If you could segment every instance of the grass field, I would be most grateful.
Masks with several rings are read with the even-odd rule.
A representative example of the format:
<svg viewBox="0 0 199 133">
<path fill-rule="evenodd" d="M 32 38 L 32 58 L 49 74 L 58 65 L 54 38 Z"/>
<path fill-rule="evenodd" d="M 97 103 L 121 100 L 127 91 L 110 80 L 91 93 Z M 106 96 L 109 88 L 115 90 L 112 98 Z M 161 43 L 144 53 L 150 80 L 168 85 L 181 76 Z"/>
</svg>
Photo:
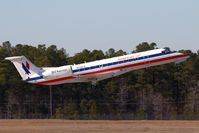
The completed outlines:
<svg viewBox="0 0 199 133">
<path fill-rule="evenodd" d="M 0 133 L 199 133 L 199 121 L 101 121 L 93 120 L 95 121 L 85 120 L 0 120 Z"/>
</svg>

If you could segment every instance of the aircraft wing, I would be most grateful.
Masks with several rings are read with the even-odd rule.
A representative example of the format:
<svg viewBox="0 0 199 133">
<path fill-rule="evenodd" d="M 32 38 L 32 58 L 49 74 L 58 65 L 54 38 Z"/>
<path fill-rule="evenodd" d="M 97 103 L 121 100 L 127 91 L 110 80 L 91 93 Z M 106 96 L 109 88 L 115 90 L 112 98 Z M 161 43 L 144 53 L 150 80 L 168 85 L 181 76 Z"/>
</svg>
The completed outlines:
<svg viewBox="0 0 199 133">
<path fill-rule="evenodd" d="M 125 69 L 119 69 L 121 70 L 117 70 L 110 72 L 96 73 L 94 74 L 90 73 L 89 75 L 89 73 L 84 75 L 80 75 L 79 78 L 86 80 L 84 81 L 87 82 L 92 81 L 90 82 L 94 81 L 98 81 L 109 78 L 113 77 L 118 76 L 120 75 L 129 72 Z"/>
</svg>

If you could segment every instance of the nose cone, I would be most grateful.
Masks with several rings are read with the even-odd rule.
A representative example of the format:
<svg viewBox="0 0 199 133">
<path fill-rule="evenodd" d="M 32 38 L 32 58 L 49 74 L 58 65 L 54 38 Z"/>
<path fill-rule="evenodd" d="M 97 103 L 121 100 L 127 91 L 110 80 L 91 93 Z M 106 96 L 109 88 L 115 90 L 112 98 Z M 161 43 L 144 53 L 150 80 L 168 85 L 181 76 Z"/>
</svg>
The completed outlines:
<svg viewBox="0 0 199 133">
<path fill-rule="evenodd" d="M 182 56 L 183 57 L 187 59 L 191 57 L 187 54 L 183 53 L 182 53 L 181 52 Z"/>
<path fill-rule="evenodd" d="M 178 57 L 175 62 L 177 64 L 178 64 L 187 60 L 190 56 L 184 53 L 179 53 L 178 51 Z"/>
</svg>

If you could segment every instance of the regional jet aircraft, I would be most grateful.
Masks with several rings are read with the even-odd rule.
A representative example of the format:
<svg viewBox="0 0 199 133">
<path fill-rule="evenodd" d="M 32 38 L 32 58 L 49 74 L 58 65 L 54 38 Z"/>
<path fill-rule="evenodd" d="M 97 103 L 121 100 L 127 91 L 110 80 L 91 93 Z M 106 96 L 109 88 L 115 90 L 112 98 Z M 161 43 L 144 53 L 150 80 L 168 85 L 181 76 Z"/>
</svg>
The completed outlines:
<svg viewBox="0 0 199 133">
<path fill-rule="evenodd" d="M 159 49 L 156 49 L 143 52 L 135 53 L 127 55 L 106 59 L 99 60 L 91 62 L 79 64 L 69 65 L 57 67 L 37 67 L 32 63 L 24 56 L 17 56 L 4 58 L 7 60 L 10 60 L 15 66 L 24 81 L 35 84 L 44 85 L 54 85 L 66 83 L 91 82 L 95 83 L 101 80 L 117 76 L 126 73 L 130 71 L 148 67 L 160 65 L 174 62 L 175 63 L 179 63 L 185 61 L 189 56 L 185 54 L 174 51 L 171 51 L 167 48 L 163 48 Z"/>
</svg>

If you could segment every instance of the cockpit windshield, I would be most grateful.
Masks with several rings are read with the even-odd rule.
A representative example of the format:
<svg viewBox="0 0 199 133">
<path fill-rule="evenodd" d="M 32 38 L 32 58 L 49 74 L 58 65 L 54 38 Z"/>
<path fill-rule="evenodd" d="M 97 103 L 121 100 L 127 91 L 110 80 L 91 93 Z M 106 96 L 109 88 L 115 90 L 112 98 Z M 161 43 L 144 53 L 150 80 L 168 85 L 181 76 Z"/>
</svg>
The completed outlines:
<svg viewBox="0 0 199 133">
<path fill-rule="evenodd" d="M 171 51 L 169 47 L 165 47 L 163 51 L 161 52 L 164 53 L 170 53 Z"/>
</svg>

